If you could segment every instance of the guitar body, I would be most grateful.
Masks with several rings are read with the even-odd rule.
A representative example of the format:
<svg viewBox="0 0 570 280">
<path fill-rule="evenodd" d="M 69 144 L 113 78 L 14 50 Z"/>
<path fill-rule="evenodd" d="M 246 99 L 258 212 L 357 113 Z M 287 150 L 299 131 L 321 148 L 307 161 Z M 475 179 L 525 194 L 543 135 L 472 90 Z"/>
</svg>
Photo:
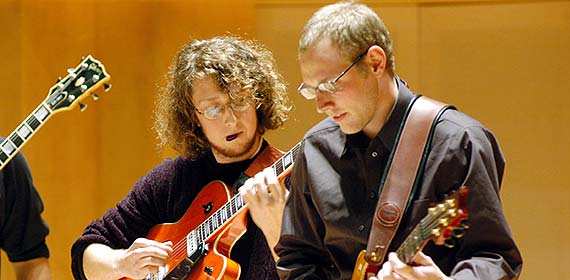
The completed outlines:
<svg viewBox="0 0 570 280">
<path fill-rule="evenodd" d="M 224 183 L 220 181 L 213 181 L 204 187 L 194 200 L 182 218 L 176 223 L 161 224 L 154 227 L 148 233 L 147 238 L 161 242 L 168 241 L 172 241 L 174 245 L 174 251 L 171 256 L 167 261 L 168 273 L 182 263 L 186 257 L 186 237 L 189 231 L 195 228 L 207 219 L 221 207 L 229 201 L 231 197 L 231 193 Z M 247 228 L 247 211 L 242 211 L 224 226 L 214 233 L 211 237 L 206 240 L 207 251 L 193 266 L 187 277 L 182 279 L 194 280 L 211 279 L 238 279 L 240 274 L 240 266 L 228 257 L 234 244 L 245 232 Z"/>
<path fill-rule="evenodd" d="M 246 204 L 240 195 L 233 196 L 228 187 L 222 181 L 213 181 L 204 187 L 198 194 L 182 218 L 175 223 L 161 224 L 154 227 L 150 230 L 146 237 L 159 242 L 172 241 L 173 245 L 173 251 L 166 261 L 165 266 L 159 268 L 157 273 L 147 275 L 146 280 L 176 279 L 199 280 L 227 279 L 234 280 L 240 278 L 241 270 L 239 264 L 229 258 L 232 249 L 238 239 L 246 233 L 248 221 Z M 251 166 L 243 174 L 251 177 L 272 162 L 274 162 L 271 166 L 280 181 L 291 172 L 294 157 L 299 150 L 300 142 L 291 151 L 285 154 L 271 147 L 264 149 Z M 276 160 L 280 155 L 284 156 Z"/>
<path fill-rule="evenodd" d="M 368 279 L 373 276 L 376 276 L 379 270 L 379 266 L 369 265 L 365 258 L 366 252 L 366 250 L 362 250 L 359 254 L 357 258 L 355 266 L 351 280 L 363 280 Z"/>
</svg>

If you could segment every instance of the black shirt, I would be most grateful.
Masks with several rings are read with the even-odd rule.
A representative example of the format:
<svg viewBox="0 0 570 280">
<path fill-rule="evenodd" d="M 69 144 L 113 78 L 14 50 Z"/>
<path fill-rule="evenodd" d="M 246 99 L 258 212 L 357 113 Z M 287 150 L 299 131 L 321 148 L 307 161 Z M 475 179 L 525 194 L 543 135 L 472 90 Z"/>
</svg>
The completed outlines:
<svg viewBox="0 0 570 280">
<path fill-rule="evenodd" d="M 41 257 L 49 258 L 49 252 L 45 239 L 49 232 L 48 226 L 41 216 L 44 207 L 41 199 L 34 185 L 30 171 L 27 162 L 22 154 L 17 154 L 0 172 L 0 246 L 7 254 L 10 261 L 14 262 L 25 261 Z M 0 137 L 0 143 L 5 139 Z"/>
<path fill-rule="evenodd" d="M 344 134 L 333 120 L 328 118 L 313 127 L 306 135 L 291 176 L 291 194 L 285 209 L 281 238 L 276 248 L 279 257 L 278 270 L 281 278 L 302 279 L 350 279 L 358 253 L 366 247 L 378 196 L 379 184 L 404 113 L 413 96 L 402 81 L 398 81 L 399 92 L 395 106 L 384 126 L 375 138 L 369 139 L 361 132 L 351 135 Z M 492 133 L 477 121 L 456 110 L 446 110 L 437 124 L 421 183 L 411 199 L 411 206 L 406 212 L 389 250 L 394 251 L 422 217 L 426 215 L 428 206 L 443 199 L 445 195 L 463 184 L 470 187 L 467 205 L 471 227 L 453 249 L 429 243 L 424 250 L 437 264 L 445 274 L 457 279 L 496 279 L 511 278 L 520 272 L 522 261 L 520 254 L 514 242 L 500 204 L 499 189 L 503 174 L 504 158 L 496 140 Z"/>
</svg>

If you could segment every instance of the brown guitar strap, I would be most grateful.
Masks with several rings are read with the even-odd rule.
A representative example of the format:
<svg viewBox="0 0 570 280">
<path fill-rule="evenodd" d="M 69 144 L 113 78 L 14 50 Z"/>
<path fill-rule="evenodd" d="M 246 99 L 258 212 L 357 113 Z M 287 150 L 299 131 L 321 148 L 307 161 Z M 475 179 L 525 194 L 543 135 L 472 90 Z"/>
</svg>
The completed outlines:
<svg viewBox="0 0 570 280">
<path fill-rule="evenodd" d="M 424 161 L 429 149 L 434 127 L 440 115 L 450 106 L 430 98 L 419 96 L 414 99 L 408 110 L 404 126 L 400 128 L 400 132 L 388 163 L 389 169 L 384 175 L 381 185 L 382 190 L 373 219 L 365 258 L 368 263 L 377 266 L 381 264 L 388 248 L 395 234 L 407 206 L 407 202 L 415 186 L 419 183 L 416 179 L 421 177 Z"/>
</svg>

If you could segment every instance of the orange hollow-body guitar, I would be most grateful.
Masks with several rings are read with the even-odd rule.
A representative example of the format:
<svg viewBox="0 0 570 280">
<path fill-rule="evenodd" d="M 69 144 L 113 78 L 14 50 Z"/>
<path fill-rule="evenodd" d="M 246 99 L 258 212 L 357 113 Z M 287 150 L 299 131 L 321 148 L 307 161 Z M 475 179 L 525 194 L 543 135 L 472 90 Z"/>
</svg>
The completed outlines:
<svg viewBox="0 0 570 280">
<path fill-rule="evenodd" d="M 161 242 L 172 241 L 174 245 L 172 254 L 168 258 L 165 266 L 160 268 L 158 273 L 149 275 L 144 279 L 151 280 L 174 279 L 202 280 L 225 279 L 238 279 L 240 275 L 240 265 L 229 258 L 230 253 L 234 244 L 247 230 L 247 206 L 239 194 L 232 196 L 230 189 L 222 181 L 213 181 L 202 189 L 181 219 L 175 223 L 161 224 L 154 227 L 149 231 L 147 238 Z M 289 174 L 292 168 L 294 158 L 300 147 L 299 143 L 270 166 L 281 181 Z"/>
</svg>

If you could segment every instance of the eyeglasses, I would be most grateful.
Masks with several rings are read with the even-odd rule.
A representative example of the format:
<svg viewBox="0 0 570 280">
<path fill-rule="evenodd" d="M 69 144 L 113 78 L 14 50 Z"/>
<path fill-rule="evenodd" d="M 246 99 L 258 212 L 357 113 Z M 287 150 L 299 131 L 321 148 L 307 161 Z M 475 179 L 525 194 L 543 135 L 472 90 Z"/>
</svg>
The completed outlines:
<svg viewBox="0 0 570 280">
<path fill-rule="evenodd" d="M 245 98 L 240 98 L 238 99 L 232 99 L 227 103 L 223 105 L 218 104 L 216 105 L 212 105 L 203 110 L 195 109 L 199 114 L 203 115 L 206 119 L 213 120 L 219 119 L 225 112 L 228 106 L 230 107 L 233 112 L 243 112 L 247 110 L 252 104 L 252 100 Z"/>
<path fill-rule="evenodd" d="M 361 54 L 355 59 L 351 65 L 342 72 L 335 78 L 326 82 L 320 83 L 315 87 L 305 87 L 304 83 L 301 83 L 297 90 L 302 96 L 309 100 L 315 99 L 317 91 L 327 94 L 332 95 L 337 91 L 336 82 L 342 77 L 355 65 L 368 53 L 368 49 Z"/>
</svg>

